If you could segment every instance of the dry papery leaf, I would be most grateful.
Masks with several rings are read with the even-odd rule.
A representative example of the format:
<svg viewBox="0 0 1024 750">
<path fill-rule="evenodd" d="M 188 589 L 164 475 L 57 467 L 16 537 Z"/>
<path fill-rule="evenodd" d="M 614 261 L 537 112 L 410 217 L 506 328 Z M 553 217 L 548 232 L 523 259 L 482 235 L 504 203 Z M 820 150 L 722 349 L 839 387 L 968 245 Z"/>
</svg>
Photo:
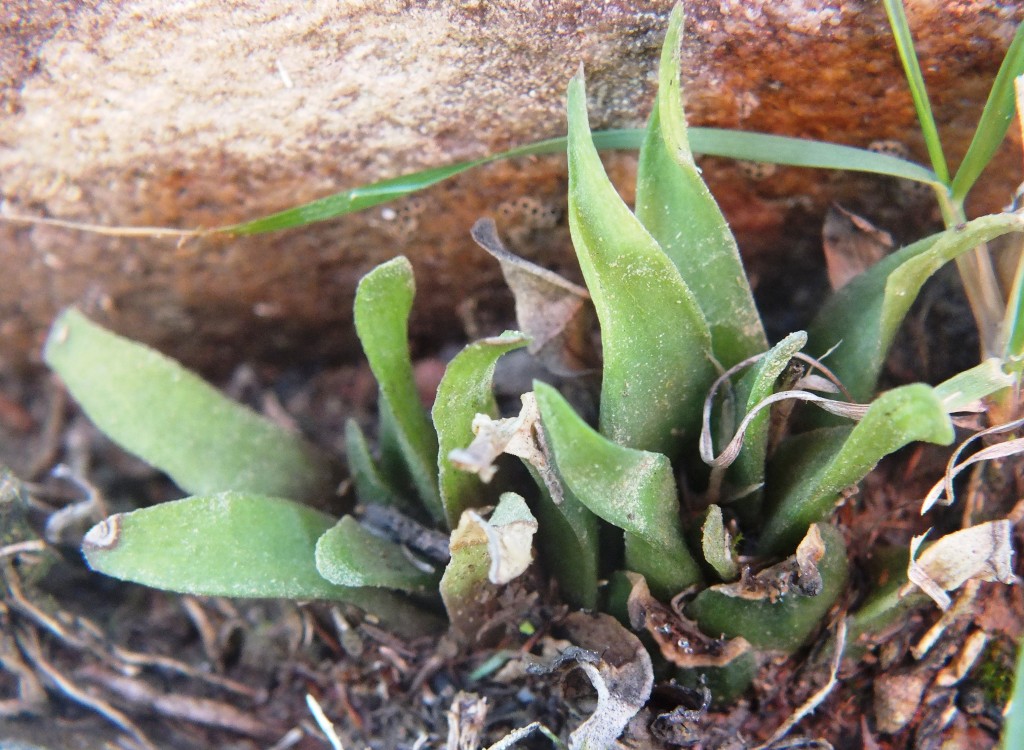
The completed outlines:
<svg viewBox="0 0 1024 750">
<path fill-rule="evenodd" d="M 916 585 L 932 598 L 941 609 L 946 610 L 952 602 L 946 591 L 955 590 L 969 580 L 996 581 L 1009 584 L 1016 580 L 1012 567 L 1011 523 L 1006 519 L 981 524 L 946 535 L 930 546 L 916 559 L 917 551 L 927 534 L 911 539 L 908 577 L 910 581 L 904 591 Z"/>
<path fill-rule="evenodd" d="M 591 341 L 594 319 L 594 314 L 588 291 L 551 271 L 510 253 L 500 241 L 494 221 L 488 218 L 477 220 L 471 231 L 472 238 L 485 250 L 499 261 L 505 281 L 514 294 L 518 327 L 532 339 L 526 350 L 531 354 L 536 355 L 547 369 L 556 375 L 573 375 L 593 369 L 596 365 L 596 357 Z"/>
<path fill-rule="evenodd" d="M 844 392 L 843 387 L 835 376 L 817 359 L 799 352 L 792 358 L 811 365 L 821 371 L 825 376 L 809 375 L 802 377 L 796 384 L 797 388 L 779 391 L 758 402 L 744 417 L 737 428 L 734 436 L 717 457 L 714 453 L 711 424 L 711 419 L 714 401 L 718 391 L 727 380 L 740 371 L 752 365 L 763 357 L 764 353 L 747 359 L 728 369 L 713 383 L 704 402 L 699 449 L 702 460 L 708 465 L 716 469 L 727 469 L 737 458 L 742 448 L 747 428 L 758 413 L 774 404 L 790 400 L 797 400 L 811 403 L 830 413 L 856 420 L 860 420 L 871 406 L 831 399 L 804 389 L 809 388 L 828 393 Z"/>
<path fill-rule="evenodd" d="M 982 461 L 1003 458 L 1024 453 L 1024 439 L 1020 438 L 1010 440 L 984 448 L 963 462 L 958 463 L 959 457 L 972 441 L 985 436 L 1013 431 L 1024 425 L 1024 418 L 978 431 L 962 442 L 950 457 L 944 477 L 931 488 L 922 502 L 921 514 L 923 515 L 941 500 L 943 505 L 951 505 L 954 499 L 953 480 L 966 468 Z"/>
<path fill-rule="evenodd" d="M 452 534 L 450 547 L 454 550 L 464 546 L 486 543 L 490 560 L 488 578 L 491 583 L 498 585 L 506 584 L 526 571 L 533 559 L 532 540 L 538 529 L 538 523 L 529 510 L 524 499 L 515 493 L 508 492 L 503 494 L 497 508 L 487 521 L 475 510 L 464 510 L 458 526 Z"/>
<path fill-rule="evenodd" d="M 504 453 L 515 456 L 527 462 L 536 469 L 555 502 L 560 504 L 564 496 L 560 482 L 550 464 L 540 428 L 540 419 L 535 396 L 532 391 L 521 395 L 522 408 L 516 417 L 493 419 L 483 414 L 477 414 L 472 423 L 475 438 L 466 449 L 455 449 L 449 453 L 449 461 L 461 470 L 477 474 L 483 482 L 490 482 L 497 469 L 493 462 Z"/>
<path fill-rule="evenodd" d="M 688 668 L 721 667 L 728 664 L 752 648 L 748 641 L 740 637 L 729 640 L 713 638 L 702 633 L 696 624 L 654 598 L 643 576 L 633 573 L 625 573 L 632 586 L 628 599 L 627 606 L 631 625 L 636 631 L 646 629 L 658 645 L 664 658 L 679 667 Z"/>
<path fill-rule="evenodd" d="M 774 602 L 792 589 L 806 596 L 815 596 L 821 593 L 824 585 L 817 565 L 825 554 L 825 547 L 818 525 L 813 523 L 792 556 L 755 574 L 751 574 L 749 568 L 744 568 L 739 581 L 729 584 L 720 584 L 710 587 L 714 590 L 728 596 L 750 600 L 767 600 Z"/>
<path fill-rule="evenodd" d="M 592 715 L 571 733 L 568 744 L 569 750 L 604 750 L 613 746 L 631 720 L 646 704 L 651 694 L 654 679 L 651 659 L 640 640 L 608 614 L 576 612 L 569 615 L 563 622 L 569 640 L 576 645 L 567 649 L 549 665 L 531 665 L 529 671 L 538 674 L 548 673 L 569 662 L 574 662 L 586 675 L 597 693 L 597 705 Z"/>
<path fill-rule="evenodd" d="M 832 205 L 827 212 L 823 227 L 823 247 L 830 284 L 833 290 L 838 290 L 893 250 L 894 243 L 890 234 L 876 227 L 865 219 L 837 205 Z"/>
</svg>

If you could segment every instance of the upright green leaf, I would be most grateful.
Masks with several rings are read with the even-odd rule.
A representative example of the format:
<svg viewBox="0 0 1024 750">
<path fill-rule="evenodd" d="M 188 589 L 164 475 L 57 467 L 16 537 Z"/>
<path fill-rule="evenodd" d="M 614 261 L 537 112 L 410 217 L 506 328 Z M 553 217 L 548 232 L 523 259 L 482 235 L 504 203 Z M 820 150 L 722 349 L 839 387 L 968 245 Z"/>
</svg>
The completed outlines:
<svg viewBox="0 0 1024 750">
<path fill-rule="evenodd" d="M 931 387 L 923 384 L 912 384 L 886 392 L 873 402 L 860 422 L 854 428 L 838 427 L 800 435 L 793 441 L 801 450 L 779 451 L 772 463 L 781 467 L 773 484 L 773 507 L 759 542 L 761 554 L 784 554 L 794 547 L 812 523 L 823 520 L 833 508 L 842 490 L 857 483 L 872 470 L 881 458 L 914 441 L 926 441 L 945 445 L 952 442 L 954 435 L 952 425 L 942 403 Z"/>
<path fill-rule="evenodd" d="M 415 290 L 412 268 L 406 257 L 398 257 L 375 268 L 361 280 L 357 288 L 354 309 L 355 326 L 371 369 L 380 387 L 381 411 L 388 410 L 393 419 L 394 435 L 417 491 L 432 516 L 439 521 L 444 517 L 438 490 L 436 464 L 437 438 L 426 412 L 420 402 L 413 375 L 408 342 L 408 321 Z"/>
<path fill-rule="evenodd" d="M 299 500 L 321 501 L 333 495 L 334 484 L 329 460 L 298 436 L 288 432 L 227 397 L 176 362 L 150 348 L 117 335 L 88 320 L 79 310 L 68 308 L 54 321 L 44 352 L 44 360 L 58 375 L 92 421 L 113 441 L 169 475 L 181 488 L 194 494 L 231 490 L 266 493 Z"/>
<path fill-rule="evenodd" d="M 237 492 L 227 492 L 213 495 L 192 497 L 113 516 L 89 530 L 83 541 L 83 551 L 91 568 L 111 576 L 167 590 L 209 596 L 314 599 L 326 599 L 347 602 L 387 618 L 387 626 L 415 634 L 417 626 L 434 627 L 432 619 L 394 595 L 374 589 L 338 586 L 328 582 L 318 572 L 315 563 L 315 547 L 320 536 L 334 525 L 334 518 L 289 500 Z"/>
<path fill-rule="evenodd" d="M 378 587 L 423 593 L 435 588 L 441 575 L 425 571 L 414 565 L 405 551 L 399 544 L 383 539 L 367 530 L 353 516 L 345 516 L 319 537 L 315 549 L 315 563 L 317 571 L 328 581 L 334 584 L 347 587 Z"/>
<path fill-rule="evenodd" d="M 669 597 L 700 580 L 702 574 L 683 540 L 675 482 L 670 462 L 664 455 L 624 447 L 609 440 L 590 428 L 555 389 L 537 381 L 534 386 L 543 428 L 562 480 L 580 502 L 596 515 L 625 531 L 626 563 L 629 569 L 644 575 L 656 596 Z"/>
<path fill-rule="evenodd" d="M 677 269 L 615 191 L 604 170 L 590 135 L 583 79 L 580 73 L 570 82 L 568 98 L 569 140 L 569 223 L 574 246 L 600 322 L 604 358 L 600 420 L 601 432 L 623 446 L 675 455 L 683 433 L 696 436 L 704 389 L 714 377 L 709 330 L 696 302 Z"/>
<path fill-rule="evenodd" d="M 1005 213 L 983 217 L 919 241 L 887 257 L 835 293 L 820 311 L 810 332 L 811 347 L 821 353 L 837 344 L 841 344 L 829 358 L 829 366 L 856 399 L 864 401 L 870 398 L 897 329 L 926 280 L 945 263 L 983 243 L 1010 232 L 1024 231 L 1024 215 Z"/>
<path fill-rule="evenodd" d="M 759 403 L 775 392 L 776 383 L 787 367 L 795 354 L 806 345 L 808 335 L 800 330 L 789 335 L 769 350 L 741 379 L 737 386 L 736 397 L 741 407 L 737 416 L 737 423 L 753 410 Z M 771 410 L 762 410 L 751 421 L 746 430 L 742 448 L 735 462 L 729 469 L 729 477 L 736 488 L 751 488 L 764 482 L 765 470 L 771 423 Z M 762 491 L 756 490 L 738 502 L 738 509 L 745 520 L 753 517 L 760 510 Z"/>
<path fill-rule="evenodd" d="M 362 429 L 354 419 L 347 419 L 345 426 L 345 450 L 350 477 L 355 487 L 356 496 L 360 502 L 384 505 L 394 505 L 407 506 L 408 502 L 384 475 L 371 454 L 370 448 Z"/>
<path fill-rule="evenodd" d="M 437 461 L 441 500 L 449 528 L 456 528 L 463 510 L 488 504 L 486 487 L 477 474 L 457 469 L 447 457 L 453 449 L 465 448 L 473 439 L 472 421 L 478 412 L 497 419 L 498 413 L 492 389 L 493 375 L 497 361 L 503 354 L 526 345 L 529 340 L 521 333 L 508 331 L 497 337 L 486 338 L 468 345 L 448 364 L 438 389 L 432 412 L 432 416 L 439 442 Z"/>
<path fill-rule="evenodd" d="M 674 263 L 699 304 L 710 328 L 714 355 L 725 368 L 767 349 L 767 341 L 740 258 L 735 239 L 696 166 L 688 142 L 679 71 L 679 45 L 683 22 L 682 4 L 673 9 L 661 56 L 658 93 L 640 153 L 637 176 L 636 216 Z"/>
</svg>

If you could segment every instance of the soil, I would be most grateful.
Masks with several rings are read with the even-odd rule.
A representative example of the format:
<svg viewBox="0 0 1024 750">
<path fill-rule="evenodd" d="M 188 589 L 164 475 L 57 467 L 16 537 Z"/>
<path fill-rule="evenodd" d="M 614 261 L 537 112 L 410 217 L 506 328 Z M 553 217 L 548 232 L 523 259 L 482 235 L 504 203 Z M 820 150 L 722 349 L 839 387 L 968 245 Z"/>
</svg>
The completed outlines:
<svg viewBox="0 0 1024 750">
<path fill-rule="evenodd" d="M 210 599 L 167 594 L 89 574 L 77 552 L 83 525 L 63 522 L 59 542 L 0 554 L 5 589 L 0 604 L 0 748 L 291 748 L 311 750 L 330 746 L 307 703 L 307 694 L 319 703 L 346 748 L 486 748 L 516 728 L 539 722 L 564 738 L 593 708 L 593 693 L 568 668 L 540 675 L 523 672 L 520 654 L 551 658 L 566 610 L 544 583 L 508 586 L 507 603 L 537 627 L 523 631 L 516 622 L 492 622 L 492 641 L 467 648 L 450 636 L 403 641 L 354 611 L 324 604 Z M 987 583 L 963 587 L 935 645 L 919 659 L 911 651 L 941 618 L 936 606 L 921 606 L 842 663 L 835 689 L 776 746 L 892 750 L 907 748 L 989 748 L 997 744 L 1016 645 L 1024 625 L 1024 598 L 1019 587 Z M 853 583 L 812 644 L 791 658 L 763 664 L 753 687 L 730 706 L 701 710 L 701 693 L 660 681 L 654 697 L 622 740 L 631 747 L 753 748 L 766 741 L 828 678 L 828 654 L 820 651 L 844 613 L 860 603 L 877 582 L 872 551 L 888 544 L 904 546 L 932 522 L 918 516 L 919 500 L 944 469 L 949 450 L 913 446 L 887 459 L 840 507 L 836 515 L 853 555 Z M 27 485 L 37 531 L 59 509 L 91 497 L 112 512 L 173 498 L 177 492 L 165 478 L 113 446 L 85 421 L 54 379 L 38 374 L 0 376 L 0 457 Z M 344 419 L 351 416 L 370 424 L 377 387 L 365 366 L 353 363 L 337 366 L 243 364 L 223 387 L 271 417 L 291 421 L 315 441 L 341 456 Z M 896 345 L 886 376 L 888 385 L 919 379 L 935 382 L 972 364 L 976 348 L 963 326 L 971 319 L 949 274 L 929 286 Z M 827 285 L 819 248 L 805 247 L 795 273 L 766 273 L 759 279 L 758 301 L 774 336 L 802 326 Z M 1024 467 L 1011 461 L 987 464 L 964 486 L 962 503 L 937 515 L 940 527 L 959 528 L 964 507 L 972 507 L 975 519 L 1007 517 L 1024 493 Z M 416 370 L 427 399 L 454 339 L 419 353 Z M 496 313 L 474 319 L 475 335 L 506 324 Z M 656 717 L 681 707 L 690 713 L 659 732 Z M 522 746 L 551 747 L 549 740 L 535 733 Z M 71 468 L 63 479 L 51 475 L 58 462 Z M 971 662 L 970 646 L 982 647 Z"/>
</svg>

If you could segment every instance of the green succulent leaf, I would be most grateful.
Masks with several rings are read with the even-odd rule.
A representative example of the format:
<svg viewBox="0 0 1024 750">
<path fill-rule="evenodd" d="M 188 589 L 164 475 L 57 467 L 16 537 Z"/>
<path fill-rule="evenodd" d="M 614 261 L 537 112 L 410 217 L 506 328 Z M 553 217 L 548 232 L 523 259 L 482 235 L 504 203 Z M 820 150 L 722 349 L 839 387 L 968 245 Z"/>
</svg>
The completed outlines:
<svg viewBox="0 0 1024 750">
<path fill-rule="evenodd" d="M 392 487 L 381 471 L 373 457 L 367 440 L 358 423 L 353 419 L 348 419 L 345 426 L 345 449 L 349 473 L 355 488 L 356 495 L 360 502 L 384 505 L 398 505 L 407 506 L 408 502 L 399 491 Z"/>
<path fill-rule="evenodd" d="M 982 217 L 919 241 L 885 258 L 835 293 L 820 311 L 810 332 L 811 347 L 821 352 L 841 343 L 829 358 L 829 366 L 856 399 L 866 401 L 871 395 L 898 327 L 926 280 L 944 264 L 981 244 L 1008 233 L 1024 231 L 1024 214 L 1004 213 Z"/>
<path fill-rule="evenodd" d="M 529 467 L 540 490 L 540 497 L 535 506 L 535 512 L 543 532 L 538 539 L 538 545 L 546 563 L 546 569 L 550 571 L 559 584 L 560 593 L 571 606 L 582 609 L 593 609 L 597 607 L 599 554 L 599 528 L 598 519 L 568 488 L 562 487 L 562 499 L 556 503 L 533 467 Z"/>
<path fill-rule="evenodd" d="M 673 262 L 698 303 L 710 328 L 714 355 L 725 368 L 767 349 L 767 341 L 740 258 L 735 239 L 694 162 L 688 140 L 679 74 L 679 45 L 683 22 L 683 6 L 677 5 L 671 15 L 661 57 L 658 92 L 640 153 L 637 176 L 636 216 Z"/>
<path fill-rule="evenodd" d="M 686 608 L 686 615 L 696 620 L 702 630 L 709 635 L 728 638 L 743 637 L 757 649 L 790 653 L 801 646 L 845 587 L 848 575 L 847 553 L 842 537 L 836 529 L 824 524 L 816 524 L 817 529 L 824 544 L 824 553 L 817 563 L 817 571 L 821 579 L 821 590 L 815 595 L 808 595 L 792 589 L 774 599 L 770 597 L 748 598 L 737 593 L 740 583 L 714 586 L 702 591 Z"/>
<path fill-rule="evenodd" d="M 44 352 L 44 360 L 58 375 L 92 421 L 113 441 L 169 475 L 185 492 L 208 493 L 230 490 L 266 493 L 298 500 L 321 501 L 333 494 L 332 468 L 328 459 L 305 441 L 227 397 L 176 362 L 150 348 L 117 335 L 90 321 L 79 311 L 69 307 L 53 323 Z"/>
<path fill-rule="evenodd" d="M 435 589 L 440 576 L 423 570 L 412 563 L 402 546 L 380 537 L 367 530 L 352 516 L 345 516 L 320 536 L 315 549 L 315 565 L 321 576 L 331 583 L 347 587 L 379 587 L 420 593 Z"/>
<path fill-rule="evenodd" d="M 796 353 L 803 349 L 807 341 L 807 333 L 799 331 L 789 335 L 769 350 L 740 380 L 736 389 L 736 400 L 743 407 L 736 420 L 737 424 L 760 403 L 775 392 L 777 382 Z M 762 410 L 751 421 L 747 427 L 742 448 L 735 462 L 729 469 L 729 478 L 736 487 L 747 488 L 762 484 L 764 480 L 771 421 L 769 410 Z M 752 517 L 759 510 L 763 492 L 758 489 L 738 503 L 744 518 Z"/>
<path fill-rule="evenodd" d="M 701 544 L 704 558 L 722 581 L 732 581 L 740 576 L 740 568 L 733 556 L 733 541 L 729 532 L 725 529 L 722 510 L 718 505 L 712 505 L 707 508 L 701 530 Z"/>
<path fill-rule="evenodd" d="M 88 532 L 83 541 L 83 552 L 91 568 L 111 576 L 167 590 L 209 596 L 327 599 L 349 603 L 387 618 L 387 625 L 415 634 L 417 626 L 437 627 L 432 618 L 390 593 L 372 589 L 333 585 L 322 577 L 315 566 L 316 541 L 335 524 L 333 517 L 289 500 L 239 492 L 226 492 L 213 495 L 191 497 L 109 517 Z"/>
<path fill-rule="evenodd" d="M 670 462 L 664 455 L 624 447 L 605 438 L 586 424 L 555 389 L 536 381 L 534 386 L 544 432 L 563 483 L 591 512 L 625 531 L 626 564 L 629 569 L 644 575 L 656 597 L 669 597 L 701 580 L 702 574 L 683 540 L 675 482 Z"/>
<path fill-rule="evenodd" d="M 697 435 L 703 391 L 714 377 L 709 328 L 693 296 L 675 266 L 618 195 L 605 172 L 591 138 L 582 73 L 569 83 L 568 105 L 569 223 L 574 246 L 600 322 L 604 358 L 600 418 L 601 433 L 627 447 L 675 455 L 683 433 Z"/>
<path fill-rule="evenodd" d="M 406 258 L 401 256 L 376 267 L 361 280 L 357 288 L 354 309 L 355 326 L 371 369 L 380 387 L 382 422 L 389 417 L 394 430 L 393 435 L 416 489 L 431 515 L 438 521 L 444 518 L 437 482 L 437 438 L 426 412 L 420 402 L 414 379 L 408 343 L 408 321 L 415 291 L 412 267 Z"/>
<path fill-rule="evenodd" d="M 880 459 L 913 441 L 924 441 L 946 445 L 954 439 L 953 427 L 940 399 L 932 388 L 923 384 L 912 384 L 886 392 L 873 402 L 859 423 L 852 427 L 825 428 L 802 434 L 790 440 L 786 450 L 779 450 L 771 462 L 777 470 L 772 477 L 773 507 L 759 543 L 761 554 L 781 554 L 794 547 L 811 524 L 825 518 L 832 509 L 842 490 L 857 483 L 873 469 Z"/>
<path fill-rule="evenodd" d="M 497 337 L 486 338 L 468 345 L 449 363 L 439 386 L 432 411 L 432 415 L 439 442 L 437 461 L 441 499 L 449 527 L 454 529 L 465 509 L 488 504 L 490 496 L 486 487 L 477 474 L 457 469 L 447 457 L 452 450 L 462 448 L 472 442 L 474 435 L 471 425 L 476 414 L 484 414 L 492 418 L 498 418 L 498 412 L 492 389 L 493 376 L 497 360 L 505 353 L 526 346 L 530 340 L 521 333 L 509 331 Z"/>
</svg>

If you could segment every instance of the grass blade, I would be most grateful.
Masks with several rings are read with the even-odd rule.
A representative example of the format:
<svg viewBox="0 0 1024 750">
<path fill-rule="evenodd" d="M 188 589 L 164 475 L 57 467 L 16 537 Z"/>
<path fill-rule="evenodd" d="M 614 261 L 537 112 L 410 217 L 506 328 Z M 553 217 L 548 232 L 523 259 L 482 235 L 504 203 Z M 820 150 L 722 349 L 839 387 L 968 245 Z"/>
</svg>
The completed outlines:
<svg viewBox="0 0 1024 750">
<path fill-rule="evenodd" d="M 853 147 L 799 138 L 713 128 L 689 128 L 690 145 L 693 153 L 801 167 L 856 171 L 886 175 L 933 185 L 942 185 L 933 172 L 914 162 Z M 508 158 L 566 152 L 567 138 L 559 137 L 529 144 L 472 161 L 428 169 L 350 189 L 260 218 L 214 229 L 210 232 L 238 235 L 255 235 L 303 226 L 332 219 L 389 202 L 427 188 L 476 167 Z M 642 144 L 646 132 L 641 129 L 618 129 L 592 133 L 595 146 L 602 150 L 637 150 Z"/>
<path fill-rule="evenodd" d="M 387 413 L 392 421 L 393 435 L 417 491 L 432 516 L 439 521 L 444 518 L 437 483 L 437 438 L 426 412 L 421 404 L 415 384 L 408 343 L 408 321 L 415 291 L 412 268 L 408 260 L 401 256 L 375 268 L 361 280 L 357 288 L 354 309 L 355 327 L 371 369 L 380 387 L 380 410 Z"/>
<path fill-rule="evenodd" d="M 951 190 L 954 201 L 962 202 L 1003 141 L 1015 112 L 1014 79 L 1024 73 L 1024 24 L 1020 24 L 998 71 L 970 145 L 952 181 Z"/>
<path fill-rule="evenodd" d="M 582 72 L 570 82 L 568 98 L 569 120 L 569 227 L 576 253 L 600 323 L 604 359 L 601 389 L 600 432 L 621 445 L 674 456 L 684 433 L 698 434 L 702 394 L 714 377 L 710 333 L 696 300 L 670 259 L 624 203 L 607 176 L 590 136 Z"/>
<path fill-rule="evenodd" d="M 80 311 L 70 307 L 54 321 L 44 352 L 45 362 L 57 373 L 91 420 L 114 442 L 169 475 L 181 488 L 191 493 L 208 493 L 232 490 L 263 493 L 305 501 L 323 501 L 333 495 L 332 467 L 327 458 L 308 443 L 227 397 L 175 361 L 150 348 L 117 335 L 88 320 Z"/>
<path fill-rule="evenodd" d="M 901 0 L 883 0 L 883 2 L 897 48 L 904 70 L 933 170 L 943 184 L 949 185 L 949 175 L 948 166 L 942 148 L 923 77 L 903 5 Z"/>
<path fill-rule="evenodd" d="M 711 330 L 713 352 L 725 368 L 767 349 L 767 342 L 733 235 L 698 170 L 689 147 L 679 73 L 679 44 L 683 22 L 682 6 L 678 4 L 672 13 L 661 57 L 658 92 L 639 159 L 637 179 L 636 216 L 670 258 L 693 293 Z"/>
</svg>

